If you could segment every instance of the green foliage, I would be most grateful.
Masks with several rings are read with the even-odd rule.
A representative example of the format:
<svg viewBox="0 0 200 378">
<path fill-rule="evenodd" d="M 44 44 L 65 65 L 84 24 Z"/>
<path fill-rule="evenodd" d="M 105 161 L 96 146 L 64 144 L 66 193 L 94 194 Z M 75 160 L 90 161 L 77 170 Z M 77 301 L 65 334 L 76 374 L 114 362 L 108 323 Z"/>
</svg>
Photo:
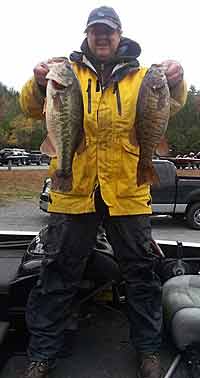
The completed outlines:
<svg viewBox="0 0 200 378">
<path fill-rule="evenodd" d="M 19 93 L 14 90 L 13 88 L 9 89 L 4 85 L 0 82 L 0 148 L 12 146 L 24 148 L 29 150 L 34 149 L 39 149 L 41 143 L 44 138 L 45 132 L 44 122 L 40 121 L 35 121 L 25 117 L 22 113 L 19 103 Z"/>
<path fill-rule="evenodd" d="M 169 144 L 172 148 L 174 152 L 174 154 L 194 152 L 200 152 L 200 113 L 197 107 L 197 100 L 200 100 L 199 93 L 194 86 L 191 86 L 188 92 L 187 100 L 185 105 L 180 112 L 173 117 L 170 121 L 168 127 L 167 135 Z"/>
<path fill-rule="evenodd" d="M 44 124 L 45 123 L 41 121 L 37 121 L 36 123 L 35 121 L 35 127 L 33 129 L 31 141 L 30 150 L 39 150 L 39 148 L 46 135 L 46 129 Z"/>
<path fill-rule="evenodd" d="M 25 148 L 28 150 L 38 150 L 46 134 L 45 123 L 41 121 L 35 121 L 29 118 L 26 118 L 22 113 L 19 104 L 19 93 L 13 89 L 9 89 L 0 82 L 0 148 L 11 146 Z M 170 148 L 173 150 L 174 155 L 180 153 L 187 153 L 191 151 L 196 152 L 200 152 L 200 91 L 197 91 L 195 87 L 191 86 L 188 92 L 187 102 L 181 111 L 170 120 L 167 133 Z"/>
</svg>

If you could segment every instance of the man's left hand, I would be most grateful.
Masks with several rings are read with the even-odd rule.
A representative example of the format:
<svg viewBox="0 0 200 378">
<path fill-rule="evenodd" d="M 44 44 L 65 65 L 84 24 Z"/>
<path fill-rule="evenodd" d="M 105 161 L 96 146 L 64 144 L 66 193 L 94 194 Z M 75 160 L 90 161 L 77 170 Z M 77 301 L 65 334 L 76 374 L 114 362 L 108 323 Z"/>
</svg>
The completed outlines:
<svg viewBox="0 0 200 378">
<path fill-rule="evenodd" d="M 160 64 L 163 66 L 168 83 L 169 87 L 172 88 L 178 84 L 179 82 L 183 80 L 183 76 L 184 72 L 182 67 L 180 63 L 176 61 L 172 60 L 168 60 L 164 61 Z"/>
</svg>

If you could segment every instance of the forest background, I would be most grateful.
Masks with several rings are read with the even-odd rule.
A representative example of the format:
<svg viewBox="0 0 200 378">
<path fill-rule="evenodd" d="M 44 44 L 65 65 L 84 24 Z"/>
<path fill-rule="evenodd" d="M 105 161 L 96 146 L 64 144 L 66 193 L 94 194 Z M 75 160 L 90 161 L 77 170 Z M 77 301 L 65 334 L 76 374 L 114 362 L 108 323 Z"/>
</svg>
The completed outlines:
<svg viewBox="0 0 200 378">
<path fill-rule="evenodd" d="M 46 134 L 46 127 L 44 121 L 39 121 L 28 118 L 21 111 L 19 103 L 19 93 L 13 89 L 7 88 L 4 84 L 0 83 L 0 149 L 6 147 L 12 147 L 23 148 L 28 151 L 33 150 L 39 150 L 40 145 Z M 200 90 L 195 89 L 195 86 L 191 86 L 188 91 L 187 102 L 181 111 L 170 120 L 167 131 L 167 138 L 169 147 L 170 155 L 175 156 L 178 154 L 187 154 L 192 151 L 196 154 L 196 153 L 200 152 Z"/>
</svg>

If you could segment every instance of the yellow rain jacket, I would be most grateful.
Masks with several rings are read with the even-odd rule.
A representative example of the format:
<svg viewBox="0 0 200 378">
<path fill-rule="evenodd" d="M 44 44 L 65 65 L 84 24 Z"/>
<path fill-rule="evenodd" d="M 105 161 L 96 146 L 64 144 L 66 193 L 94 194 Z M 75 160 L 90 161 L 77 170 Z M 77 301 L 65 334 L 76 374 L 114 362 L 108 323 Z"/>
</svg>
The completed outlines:
<svg viewBox="0 0 200 378">
<path fill-rule="evenodd" d="M 96 73 L 87 65 L 83 66 L 73 62 L 73 68 L 80 82 L 83 96 L 84 108 L 84 122 L 85 138 L 76 152 L 73 161 L 73 190 L 67 193 L 50 192 L 51 201 L 47 210 L 51 212 L 75 214 L 93 212 L 95 211 L 94 200 L 94 191 L 96 186 L 100 184 L 102 196 L 109 209 L 110 215 L 114 216 L 118 215 L 151 214 L 151 203 L 150 186 L 145 184 L 137 188 L 136 181 L 136 172 L 139 154 L 139 147 L 134 146 L 131 142 L 130 133 L 134 125 L 136 113 L 136 106 L 139 90 L 147 68 L 138 68 L 129 72 L 117 83 L 113 83 L 103 92 L 98 88 L 97 77 Z M 42 112 L 44 99 L 40 92 L 34 79 L 26 83 L 22 90 L 20 100 L 23 111 L 33 118 L 42 118 Z M 185 103 L 187 90 L 185 85 L 182 81 L 173 91 L 171 102 L 171 114 L 176 113 Z M 50 173 L 56 169 L 56 158 L 53 158 L 50 167 Z"/>
</svg>

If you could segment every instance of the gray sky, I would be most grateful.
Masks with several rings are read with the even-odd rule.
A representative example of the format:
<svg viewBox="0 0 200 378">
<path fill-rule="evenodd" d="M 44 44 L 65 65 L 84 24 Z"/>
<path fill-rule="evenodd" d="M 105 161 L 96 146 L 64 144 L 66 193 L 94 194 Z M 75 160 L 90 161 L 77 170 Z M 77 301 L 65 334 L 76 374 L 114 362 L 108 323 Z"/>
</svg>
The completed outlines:
<svg viewBox="0 0 200 378">
<path fill-rule="evenodd" d="M 26 80 L 32 76 L 33 68 L 38 62 L 54 56 L 68 56 L 72 50 L 78 50 L 84 37 L 84 30 L 89 12 L 97 6 L 105 5 L 114 7 L 121 19 L 123 28 L 123 35 L 139 42 L 142 49 L 140 64 L 148 66 L 154 63 L 158 63 L 165 59 L 174 59 L 180 61 L 185 71 L 185 78 L 189 87 L 192 83 L 196 88 L 200 90 L 200 75 L 199 28 L 200 0 L 150 0 L 137 1 L 123 0 L 107 0 L 103 1 L 87 0 L 72 1 L 62 0 L 1 0 L 0 9 L 1 20 L 0 24 L 1 46 L 0 75 L 0 81 L 9 88 L 20 90 Z"/>
</svg>

